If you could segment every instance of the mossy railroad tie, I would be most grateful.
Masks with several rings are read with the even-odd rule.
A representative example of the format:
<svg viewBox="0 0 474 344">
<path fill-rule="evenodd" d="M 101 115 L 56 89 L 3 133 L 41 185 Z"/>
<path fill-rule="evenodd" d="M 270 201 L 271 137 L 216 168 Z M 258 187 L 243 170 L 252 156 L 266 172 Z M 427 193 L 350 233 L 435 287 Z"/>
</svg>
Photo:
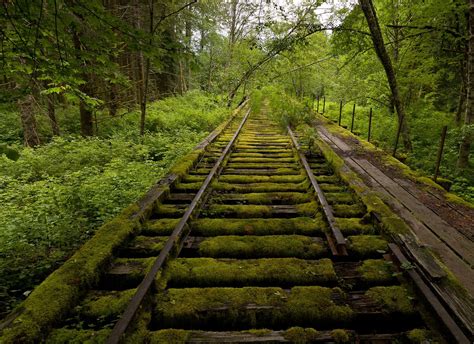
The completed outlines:
<svg viewBox="0 0 474 344">
<path fill-rule="evenodd" d="M 372 222 L 363 203 L 339 178 L 330 165 L 319 152 L 312 152 L 307 159 L 334 213 L 336 223 L 347 240 L 348 257 L 333 257 L 327 241 L 328 224 L 288 135 L 262 114 L 251 114 L 245 125 L 199 213 L 190 223 L 178 257 L 170 258 L 155 280 L 155 288 L 150 294 L 129 334 L 128 342 L 147 343 L 261 343 L 291 343 L 375 341 L 382 340 L 407 342 L 412 338 L 429 338 L 434 335 L 427 330 L 418 310 L 418 305 L 412 292 L 397 280 L 397 269 L 387 258 L 388 241 Z M 168 194 L 145 220 L 140 231 L 120 250 L 96 288 L 89 291 L 62 328 L 55 329 L 49 338 L 50 343 L 62 343 L 78 341 L 104 342 L 110 331 L 110 325 L 122 314 L 140 282 L 157 256 L 236 129 L 235 122 L 212 144 L 188 173 L 172 185 Z"/>
</svg>

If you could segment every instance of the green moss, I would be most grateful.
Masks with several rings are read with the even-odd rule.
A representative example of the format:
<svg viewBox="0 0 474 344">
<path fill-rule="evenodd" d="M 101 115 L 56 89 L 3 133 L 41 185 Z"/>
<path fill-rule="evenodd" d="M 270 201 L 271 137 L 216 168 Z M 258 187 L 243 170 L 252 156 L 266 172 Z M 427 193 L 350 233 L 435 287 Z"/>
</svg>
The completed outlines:
<svg viewBox="0 0 474 344">
<path fill-rule="evenodd" d="M 243 333 L 248 333 L 258 337 L 262 337 L 270 334 L 271 332 L 272 334 L 272 330 L 266 329 L 251 329 L 249 330 L 243 331 Z"/>
<path fill-rule="evenodd" d="M 316 175 L 315 178 L 316 179 L 318 183 L 339 183 L 340 181 L 340 179 L 335 175 Z"/>
<path fill-rule="evenodd" d="M 175 165 L 170 169 L 169 173 L 174 174 L 175 174 L 181 177 L 187 174 L 189 171 L 194 165 L 201 155 L 203 154 L 204 150 L 200 149 L 196 149 L 192 151 L 192 152 L 180 159 L 180 162 Z"/>
<path fill-rule="evenodd" d="M 292 258 L 270 258 L 241 260 L 205 258 L 179 258 L 170 262 L 167 271 L 170 275 L 169 286 L 191 286 L 204 287 L 213 286 L 276 285 L 301 285 L 335 283 L 336 275 L 330 259 L 323 259 L 315 261 Z"/>
<path fill-rule="evenodd" d="M 392 282 L 394 279 L 393 275 L 395 271 L 393 267 L 393 263 L 380 259 L 370 259 L 362 262 L 361 266 L 359 266 L 357 270 L 360 274 L 363 281 L 367 283 L 374 284 L 386 284 Z"/>
<path fill-rule="evenodd" d="M 260 175 L 223 175 L 219 177 L 219 182 L 226 183 L 244 184 L 245 183 L 299 183 L 305 180 L 305 175 L 272 175 L 268 176 Z"/>
<path fill-rule="evenodd" d="M 275 257 L 292 257 L 309 259 L 319 257 L 327 252 L 326 246 L 320 242 L 315 241 L 310 237 L 298 235 L 271 235 L 267 236 L 218 236 L 204 240 L 199 246 L 199 252 L 201 256 L 236 258 L 252 258 Z"/>
<path fill-rule="evenodd" d="M 431 336 L 429 331 L 425 329 L 413 329 L 407 333 L 407 337 L 410 342 L 410 343 L 419 344 L 427 342 L 430 338 Z"/>
<path fill-rule="evenodd" d="M 326 193 L 325 195 L 327 200 L 330 204 L 341 203 L 351 203 L 355 201 L 355 200 L 354 196 L 350 193 L 344 192 L 346 193 Z"/>
<path fill-rule="evenodd" d="M 122 250 L 129 254 L 133 254 L 143 256 L 153 256 L 154 254 L 156 257 L 163 248 L 165 244 L 168 239 L 168 236 L 156 236 L 152 237 L 144 236 L 136 236 L 130 243 L 126 249 Z"/>
<path fill-rule="evenodd" d="M 306 182 L 300 183 L 259 183 L 237 184 L 219 182 L 212 186 L 215 190 L 222 191 L 231 192 L 229 191 L 238 192 L 277 192 L 306 192 L 309 186 Z"/>
<path fill-rule="evenodd" d="M 294 167 L 294 163 L 266 163 L 264 167 L 261 163 L 228 163 L 227 166 L 228 168 L 243 169 L 261 169 L 262 167 L 270 169 L 276 168 L 274 169 L 285 168 L 290 168 Z"/>
<path fill-rule="evenodd" d="M 136 289 L 128 289 L 130 290 L 118 291 L 96 291 L 90 292 L 81 305 L 77 307 L 80 314 L 93 320 L 100 319 L 112 319 L 123 313 L 128 303 L 135 293 Z"/>
<path fill-rule="evenodd" d="M 388 247 L 388 242 L 380 236 L 374 235 L 358 235 L 354 236 L 350 236 L 347 238 L 349 242 L 349 249 L 351 253 L 364 257 L 368 257 L 383 253 L 387 251 Z"/>
<path fill-rule="evenodd" d="M 143 227 L 141 234 L 151 235 L 166 236 L 171 234 L 178 223 L 179 223 L 180 219 L 160 219 L 158 220 L 148 221 Z"/>
<path fill-rule="evenodd" d="M 409 294 L 408 290 L 401 286 L 391 286 L 387 287 L 375 287 L 371 288 L 364 294 L 368 297 L 374 301 L 385 311 L 392 313 L 401 313 L 407 315 L 411 315 L 415 313 L 415 309 L 412 301 L 413 297 Z"/>
<path fill-rule="evenodd" d="M 375 228 L 372 224 L 368 224 L 364 222 L 361 218 L 336 218 L 336 223 L 337 225 L 344 235 L 359 234 L 374 234 L 377 232 Z"/>
<path fill-rule="evenodd" d="M 335 329 L 331 331 L 331 335 L 335 342 L 338 343 L 349 343 L 353 340 L 352 339 L 351 333 L 343 329 Z"/>
<path fill-rule="evenodd" d="M 340 323 L 344 323 L 350 321 L 354 314 L 350 307 L 345 305 L 341 305 L 334 303 L 333 298 L 340 300 L 346 300 L 346 295 L 341 289 L 337 288 L 332 289 L 318 286 L 311 286 L 309 287 L 295 287 L 291 289 L 291 293 L 285 308 L 286 315 L 298 323 L 313 323 L 330 324 L 335 322 Z"/>
<path fill-rule="evenodd" d="M 206 178 L 206 175 L 192 175 L 188 174 L 182 178 L 181 182 L 184 183 L 201 183 L 201 185 Z"/>
<path fill-rule="evenodd" d="M 272 204 L 276 203 L 281 204 L 294 204 L 308 202 L 312 199 L 311 195 L 307 193 L 289 192 L 273 192 L 271 193 L 257 193 L 233 194 L 225 194 L 218 196 L 216 196 L 212 199 L 214 203 L 225 202 L 231 200 L 245 203 L 256 204 Z"/>
<path fill-rule="evenodd" d="M 333 193 L 346 192 L 346 187 L 339 185 L 330 184 L 320 183 L 320 186 L 324 193 Z"/>
<path fill-rule="evenodd" d="M 202 182 L 186 183 L 178 182 L 174 184 L 173 187 L 174 190 L 178 190 L 184 192 L 197 192 L 201 187 L 203 183 Z"/>
<path fill-rule="evenodd" d="M 311 343 L 317 339 L 319 335 L 318 331 L 312 328 L 292 327 L 284 331 L 283 337 L 292 343 L 298 344 L 302 344 Z"/>
<path fill-rule="evenodd" d="M 273 306 L 265 311 L 270 318 L 275 310 L 284 305 L 286 298 L 286 293 L 280 288 L 267 288 L 245 287 L 243 288 L 202 288 L 168 289 L 166 293 L 158 295 L 155 312 L 157 321 L 163 326 L 188 326 L 191 324 L 201 324 L 220 319 L 221 326 L 241 323 L 245 323 L 253 327 L 257 325 L 251 311 L 247 310 L 245 306 L 251 304 L 256 307 L 261 306 Z"/>
<path fill-rule="evenodd" d="M 302 217 L 283 219 L 232 219 L 231 221 L 228 219 L 199 219 L 192 222 L 193 234 L 201 236 L 236 235 L 249 235 L 290 234 L 313 235 L 322 234 L 327 227 L 321 216 L 314 219 L 307 217 Z"/>
<path fill-rule="evenodd" d="M 157 257 L 150 257 L 148 258 L 119 258 L 115 259 L 113 265 L 109 271 L 107 277 L 109 280 L 116 277 L 118 283 L 127 283 L 127 285 L 138 283 L 142 280 L 145 275 L 151 268 L 156 258 Z"/>
<path fill-rule="evenodd" d="M 173 329 L 166 329 L 158 331 L 154 332 L 151 332 L 149 336 L 149 344 L 185 344 L 189 338 L 190 332 L 185 330 Z"/>
<path fill-rule="evenodd" d="M 51 335 L 47 338 L 46 343 L 51 344 L 101 344 L 105 342 L 111 331 L 112 330 L 106 329 L 97 331 L 89 330 L 83 330 L 67 329 L 63 328 L 52 331 Z"/>
<path fill-rule="evenodd" d="M 299 214 L 301 216 L 313 217 L 317 214 L 319 210 L 319 206 L 317 202 L 315 201 L 310 201 L 312 202 L 302 203 L 304 204 L 299 204 L 296 206 Z"/>
<path fill-rule="evenodd" d="M 291 158 L 295 155 L 291 152 L 280 153 L 268 155 L 263 153 L 255 152 L 236 152 L 232 153 L 231 158 L 235 158 L 239 157 L 248 158 L 252 157 L 253 158 L 269 158 L 267 157 L 279 159 L 280 158 Z"/>
<path fill-rule="evenodd" d="M 361 217 L 365 215 L 366 211 L 365 207 L 362 205 L 354 204 L 356 205 L 342 204 L 333 204 L 332 207 L 335 216 L 338 217 L 353 218 L 357 217 Z"/>
<path fill-rule="evenodd" d="M 103 225 L 90 240 L 83 245 L 73 256 L 36 288 L 22 304 L 24 310 L 22 314 L 14 320 L 11 326 L 3 331 L 3 335 L 0 340 L 7 343 L 14 342 L 28 343 L 38 341 L 48 333 L 50 327 L 68 314 L 71 309 L 77 304 L 84 290 L 97 283 L 103 270 L 110 262 L 113 252 L 125 242 L 139 227 L 138 221 L 129 220 L 130 216 L 138 211 L 138 206 L 130 206 L 117 217 Z"/>
<path fill-rule="evenodd" d="M 209 206 L 206 210 L 203 211 L 204 216 L 214 217 L 218 217 L 231 216 L 239 218 L 267 218 L 272 216 L 272 208 L 268 206 L 264 205 L 214 205 Z"/>
<path fill-rule="evenodd" d="M 310 287 L 293 287 L 288 295 L 283 289 L 274 287 L 270 288 L 246 287 L 242 288 L 194 288 L 168 289 L 166 293 L 158 295 L 155 312 L 157 321 L 163 326 L 198 326 L 212 323 L 219 321 L 220 326 L 247 326 L 256 327 L 258 319 L 258 326 L 281 326 L 288 323 L 300 325 L 318 322 L 322 325 L 350 322 L 354 314 L 348 306 L 338 305 L 332 299 L 345 300 L 345 295 L 338 287 L 334 289 L 312 286 Z"/>
<path fill-rule="evenodd" d="M 260 164 L 264 163 L 265 164 L 270 162 L 271 163 L 276 163 L 274 162 L 283 163 L 294 163 L 296 162 L 295 158 L 291 157 L 281 158 L 272 158 L 250 157 L 231 157 L 230 161 L 228 162 L 235 163 L 256 163 Z"/>
<path fill-rule="evenodd" d="M 166 204 L 158 204 L 155 209 L 155 212 L 158 217 L 180 217 L 184 214 L 185 210 L 184 208 L 178 207 L 174 205 Z"/>
</svg>

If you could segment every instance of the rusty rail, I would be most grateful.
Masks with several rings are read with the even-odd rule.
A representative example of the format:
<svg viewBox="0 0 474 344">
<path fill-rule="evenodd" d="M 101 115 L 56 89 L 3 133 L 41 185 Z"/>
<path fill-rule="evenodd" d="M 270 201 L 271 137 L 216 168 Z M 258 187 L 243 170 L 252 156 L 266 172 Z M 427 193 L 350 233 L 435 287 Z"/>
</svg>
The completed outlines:
<svg viewBox="0 0 474 344">
<path fill-rule="evenodd" d="M 115 325 L 106 342 L 108 344 L 118 344 L 131 323 L 139 308 L 143 300 L 153 284 L 157 274 L 171 253 L 173 248 L 180 238 L 189 220 L 200 203 L 215 176 L 219 174 L 222 168 L 222 164 L 229 153 L 236 140 L 250 113 L 249 109 L 240 124 L 236 131 L 219 158 L 207 176 L 205 180 L 181 219 L 174 229 L 149 272 L 145 276 L 121 317 Z"/>
<path fill-rule="evenodd" d="M 335 219 L 332 209 L 327 201 L 323 191 L 316 180 L 308 163 L 299 143 L 290 127 L 288 125 L 287 129 L 300 160 L 315 192 L 321 205 L 331 230 L 332 237 L 328 237 L 328 241 L 330 245 L 333 255 L 344 256 L 347 256 L 346 240 L 337 225 Z"/>
</svg>

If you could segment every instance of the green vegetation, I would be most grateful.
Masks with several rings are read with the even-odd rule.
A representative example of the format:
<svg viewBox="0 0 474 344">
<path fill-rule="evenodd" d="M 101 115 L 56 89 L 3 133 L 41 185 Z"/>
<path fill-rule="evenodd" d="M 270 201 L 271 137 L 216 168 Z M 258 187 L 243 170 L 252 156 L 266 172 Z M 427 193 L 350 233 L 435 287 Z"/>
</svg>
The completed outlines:
<svg viewBox="0 0 474 344">
<path fill-rule="evenodd" d="M 83 290 L 97 283 L 102 271 L 110 262 L 113 252 L 132 234 L 138 230 L 138 221 L 129 220 L 130 216 L 139 209 L 135 206 L 131 206 L 125 210 L 118 216 L 101 227 L 92 239 L 87 242 L 68 260 L 58 269 L 48 276 L 44 282 L 40 284 L 22 304 L 23 312 L 13 321 L 12 326 L 3 331 L 1 339 L 6 342 L 31 342 L 38 341 L 46 334 L 44 329 L 48 329 L 56 322 L 67 314 L 78 302 Z"/>
<path fill-rule="evenodd" d="M 388 287 L 374 287 L 370 289 L 364 294 L 373 300 L 382 308 L 384 312 L 395 312 L 407 315 L 411 315 L 415 313 L 415 310 L 413 302 L 413 298 L 406 288 L 399 286 L 392 286 Z"/>
<path fill-rule="evenodd" d="M 207 256 L 217 258 L 221 257 L 228 258 L 249 258 L 272 257 L 293 257 L 309 259 L 317 258 L 323 255 L 327 250 L 326 245 L 321 241 L 315 241 L 310 237 L 299 235 L 280 235 L 258 236 L 236 236 L 230 235 L 228 236 L 218 236 L 205 239 L 199 246 L 199 252 L 201 256 Z"/>
<path fill-rule="evenodd" d="M 46 341 L 47 344 L 63 344 L 67 343 L 76 344 L 81 344 L 85 343 L 92 344 L 100 344 L 104 343 L 108 336 L 111 330 L 107 329 L 101 330 L 100 331 L 86 330 L 60 329 L 58 329 L 53 331 Z"/>
<path fill-rule="evenodd" d="M 88 295 L 80 306 L 77 307 L 81 315 L 89 319 L 93 322 L 107 320 L 113 320 L 123 313 L 128 303 L 135 293 L 136 289 L 129 289 L 131 290 L 119 291 L 97 292 L 93 292 Z"/>
<path fill-rule="evenodd" d="M 233 286 L 258 285 L 262 286 L 273 285 L 294 285 L 327 284 L 336 282 L 336 275 L 330 259 L 323 259 L 315 261 L 292 258 L 268 258 L 240 260 L 205 258 L 179 258 L 170 262 L 168 267 L 169 281 L 170 286 L 190 287 Z"/>
<path fill-rule="evenodd" d="M 284 219 L 273 218 L 271 219 L 237 219 L 230 221 L 227 219 L 199 219 L 193 222 L 192 225 L 195 235 L 206 236 L 231 235 L 266 235 L 289 234 L 312 235 L 317 236 L 322 233 L 327 226 L 320 215 L 315 218 L 303 217 Z"/>
<path fill-rule="evenodd" d="M 229 112 L 213 97 L 196 91 L 181 97 L 171 98 L 152 104 L 149 116 L 150 120 L 146 135 L 142 138 L 132 128 L 139 115 L 136 111 L 121 117 L 107 119 L 96 138 L 82 138 L 65 134 L 36 149 L 17 147 L 19 158 L 15 161 L 4 156 L 0 158 L 0 200 L 2 204 L 0 211 L 0 291 L 0 314 L 9 311 L 19 298 L 29 291 L 70 256 L 80 245 L 92 236 L 100 225 L 114 216 L 123 208 L 143 195 L 159 178 L 165 174 L 174 161 L 192 149 L 211 129 L 219 124 Z M 173 173 L 185 172 L 197 157 L 189 156 L 184 159 L 185 165 L 173 167 Z"/>
<path fill-rule="evenodd" d="M 258 309 L 259 326 L 276 326 L 290 323 L 303 325 L 317 322 L 321 324 L 342 323 L 349 321 L 355 315 L 349 306 L 336 304 L 332 299 L 345 300 L 345 295 L 339 288 L 309 287 L 294 287 L 289 294 L 280 288 L 259 288 L 255 287 L 233 288 L 198 288 L 168 289 L 166 294 L 158 295 L 157 300 L 157 305 L 155 310 L 157 319 L 164 326 L 184 326 L 209 324 L 218 319 L 220 324 L 231 324 L 235 326 L 239 324 L 252 327 L 256 327 L 256 309 Z M 245 307 L 252 304 L 251 308 Z"/>
<path fill-rule="evenodd" d="M 357 235 L 355 236 L 350 236 L 347 238 L 349 242 L 349 250 L 359 256 L 367 257 L 383 253 L 385 253 L 388 247 L 388 243 L 381 236 L 373 235 Z"/>
<path fill-rule="evenodd" d="M 284 331 L 284 338 L 290 341 L 291 343 L 304 344 L 313 342 L 317 338 L 319 334 L 318 331 L 312 328 L 292 327 Z"/>
<path fill-rule="evenodd" d="M 362 281 L 368 284 L 377 285 L 381 285 L 390 283 L 395 281 L 394 275 L 395 271 L 394 267 L 392 262 L 388 262 L 384 260 L 380 259 L 371 259 L 369 260 L 364 260 L 361 265 L 357 269 L 358 273 L 360 273 Z"/>
<path fill-rule="evenodd" d="M 416 344 L 420 344 L 429 341 L 431 336 L 430 331 L 429 331 L 425 329 L 413 329 L 407 333 L 407 337 L 411 343 Z"/>
</svg>

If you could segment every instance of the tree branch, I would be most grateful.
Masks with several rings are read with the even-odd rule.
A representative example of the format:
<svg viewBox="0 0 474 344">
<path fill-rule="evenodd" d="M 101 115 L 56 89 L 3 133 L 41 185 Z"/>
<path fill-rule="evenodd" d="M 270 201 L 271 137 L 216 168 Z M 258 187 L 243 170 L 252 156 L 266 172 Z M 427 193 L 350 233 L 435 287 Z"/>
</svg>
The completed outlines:
<svg viewBox="0 0 474 344">
<path fill-rule="evenodd" d="M 167 18 L 177 14 L 196 3 L 197 3 L 198 0 L 192 0 L 192 1 L 184 5 L 178 9 L 172 12 L 161 17 L 160 19 L 154 27 L 152 33 L 154 34 L 162 22 L 167 19 Z"/>
<path fill-rule="evenodd" d="M 461 38 L 465 36 L 456 31 L 452 29 L 448 28 L 442 28 L 436 27 L 429 25 L 422 26 L 402 25 L 391 25 L 387 24 L 386 27 L 392 28 L 403 29 L 401 28 L 414 29 L 424 30 L 433 31 L 437 31 L 444 32 L 448 33 L 457 38 Z"/>
</svg>

